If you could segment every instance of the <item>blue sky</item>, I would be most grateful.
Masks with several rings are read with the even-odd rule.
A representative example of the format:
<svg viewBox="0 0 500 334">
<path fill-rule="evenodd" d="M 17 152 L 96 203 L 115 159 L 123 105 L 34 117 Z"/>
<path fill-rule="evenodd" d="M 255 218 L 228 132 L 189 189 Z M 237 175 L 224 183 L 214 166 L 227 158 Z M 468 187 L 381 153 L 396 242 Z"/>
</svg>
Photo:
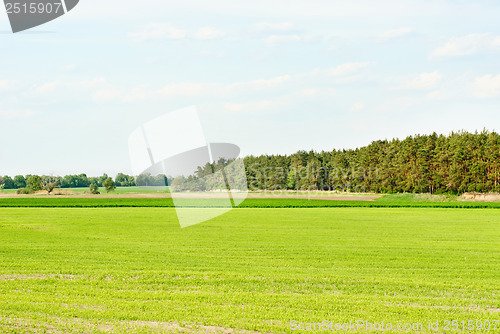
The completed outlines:
<svg viewBox="0 0 500 334">
<path fill-rule="evenodd" d="M 89 175 L 130 171 L 128 136 L 139 125 L 168 112 L 191 105 L 199 106 L 207 138 L 213 142 L 230 142 L 241 146 L 243 154 L 292 153 L 300 149 L 326 150 L 364 146 L 375 140 L 424 133 L 487 129 L 500 131 L 500 27 L 497 22 L 500 15 L 500 4 L 496 1 L 280 1 L 150 1 L 146 2 L 82 0 L 77 7 L 62 18 L 23 33 L 11 34 L 6 12 L 0 12 L 0 174 L 60 174 L 85 172 Z"/>
</svg>

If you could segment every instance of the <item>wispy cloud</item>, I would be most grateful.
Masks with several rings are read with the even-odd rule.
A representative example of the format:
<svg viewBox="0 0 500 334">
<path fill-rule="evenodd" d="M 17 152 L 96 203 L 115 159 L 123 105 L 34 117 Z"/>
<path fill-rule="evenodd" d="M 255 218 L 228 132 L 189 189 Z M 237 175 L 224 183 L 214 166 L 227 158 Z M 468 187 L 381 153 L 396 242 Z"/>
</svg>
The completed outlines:
<svg viewBox="0 0 500 334">
<path fill-rule="evenodd" d="M 128 36 L 131 40 L 138 41 L 156 40 L 163 39 L 184 39 L 187 34 L 185 30 L 179 28 L 172 25 L 168 23 L 152 23 L 142 27 L 135 32 L 129 33 Z"/>
<path fill-rule="evenodd" d="M 68 73 L 73 72 L 76 70 L 77 66 L 74 64 L 68 64 L 60 66 L 60 71 Z"/>
<path fill-rule="evenodd" d="M 22 119 L 30 118 L 36 115 L 38 113 L 35 111 L 30 109 L 18 110 L 4 110 L 0 108 L 0 118 L 5 120 Z"/>
<path fill-rule="evenodd" d="M 348 62 L 350 63 L 345 63 L 333 68 L 327 70 L 328 75 L 338 76 L 342 76 L 354 73 L 373 64 L 374 63 L 368 62 Z"/>
<path fill-rule="evenodd" d="M 495 76 L 490 74 L 491 75 L 487 75 L 475 78 L 471 85 L 472 91 L 474 96 L 478 98 L 483 98 L 500 97 L 500 74 Z"/>
<path fill-rule="evenodd" d="M 442 80 L 443 76 L 439 72 L 435 71 L 428 73 L 423 73 L 410 80 L 406 81 L 401 88 L 405 89 L 422 90 L 432 89 Z"/>
<path fill-rule="evenodd" d="M 295 30 L 294 25 L 290 22 L 274 23 L 260 22 L 253 25 L 253 30 L 260 32 L 289 32 Z"/>
<path fill-rule="evenodd" d="M 448 57 L 467 56 L 485 52 L 500 52 L 500 36 L 487 33 L 482 34 L 471 34 L 459 37 L 453 37 L 443 45 L 434 50 L 431 54 L 431 58 Z"/>
<path fill-rule="evenodd" d="M 271 35 L 266 38 L 266 42 L 270 44 L 274 44 L 289 43 L 307 41 L 307 40 L 306 36 L 295 34 L 290 35 L 286 34 L 288 35 Z"/>
<path fill-rule="evenodd" d="M 36 92 L 41 94 L 51 92 L 55 90 L 58 85 L 60 85 L 60 82 L 58 81 L 53 81 L 51 82 L 47 82 L 36 88 Z"/>
<path fill-rule="evenodd" d="M 225 111 L 231 113 L 242 113 L 249 114 L 266 113 L 275 112 L 291 104 L 291 98 L 281 97 L 276 98 L 244 102 L 236 103 L 225 103 L 223 106 Z"/>
<path fill-rule="evenodd" d="M 246 81 L 242 81 L 224 84 L 217 82 L 176 82 L 167 84 L 160 87 L 151 87 L 145 83 L 130 87 L 113 84 L 104 77 L 97 77 L 86 80 L 72 81 L 52 81 L 41 84 L 34 89 L 35 94 L 49 98 L 56 92 L 65 96 L 91 97 L 95 102 L 107 102 L 115 100 L 126 102 L 135 102 L 153 99 L 190 97 L 211 97 L 227 99 L 254 94 L 272 94 L 281 95 L 294 91 L 303 96 L 328 95 L 334 94 L 336 85 L 363 79 L 363 70 L 374 63 L 368 62 L 349 62 L 330 68 L 321 68 L 294 74 L 285 74 L 273 77 Z"/>
<path fill-rule="evenodd" d="M 203 27 L 197 30 L 195 34 L 195 38 L 204 40 L 213 39 L 219 38 L 224 36 L 227 34 L 223 31 L 215 28 L 207 26 L 208 27 Z"/>
<path fill-rule="evenodd" d="M 411 28 L 399 28 L 401 29 L 396 29 L 387 31 L 382 34 L 381 38 L 385 40 L 402 38 L 403 37 L 415 34 L 415 29 Z"/>
<path fill-rule="evenodd" d="M 353 112 L 357 112 L 362 110 L 365 109 L 365 105 L 364 102 L 358 102 L 356 103 L 352 106 L 350 111 Z"/>
</svg>

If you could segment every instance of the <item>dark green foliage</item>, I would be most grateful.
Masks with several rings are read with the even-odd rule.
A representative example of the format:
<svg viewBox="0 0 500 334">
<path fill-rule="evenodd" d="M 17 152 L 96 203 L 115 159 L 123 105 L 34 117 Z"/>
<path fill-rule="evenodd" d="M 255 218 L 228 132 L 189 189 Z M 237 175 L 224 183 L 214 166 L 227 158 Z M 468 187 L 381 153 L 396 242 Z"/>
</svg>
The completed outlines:
<svg viewBox="0 0 500 334">
<path fill-rule="evenodd" d="M 32 175 L 28 177 L 27 176 L 26 187 L 26 188 L 30 189 L 32 192 L 36 192 L 42 190 L 43 186 L 42 183 L 42 179 L 40 176 L 36 175 Z"/>
<path fill-rule="evenodd" d="M 291 155 L 266 155 L 245 157 L 246 177 L 239 178 L 240 174 L 233 161 L 220 160 L 215 163 L 199 167 L 195 174 L 182 179 L 176 180 L 165 175 L 140 174 L 137 178 L 121 173 L 117 174 L 115 186 L 165 187 L 171 184 L 180 191 L 202 191 L 225 190 L 225 184 L 220 173 L 214 173 L 224 168 L 224 177 L 232 181 L 232 185 L 242 189 L 246 183 L 251 190 L 325 190 L 347 192 L 402 193 L 426 193 L 441 194 L 446 193 L 461 194 L 467 192 L 500 192 L 500 135 L 494 132 L 483 131 L 474 133 L 463 132 L 453 133 L 447 136 L 437 134 L 410 136 L 405 139 L 383 140 L 375 141 L 365 147 L 347 150 L 335 150 L 327 152 L 301 151 Z M 107 173 L 100 177 L 89 177 L 85 174 L 54 177 L 58 185 L 64 188 L 89 187 L 91 183 L 102 187 L 109 178 Z M 25 177 L 18 175 L 13 179 L 7 176 L 0 179 L 0 184 L 6 189 L 30 187 L 26 181 L 30 176 Z"/>
<path fill-rule="evenodd" d="M 30 188 L 18 188 L 16 192 L 16 194 L 33 194 L 34 191 Z"/>
<path fill-rule="evenodd" d="M 352 150 L 335 150 L 327 152 L 300 151 L 289 156 L 279 155 L 249 156 L 244 159 L 247 170 L 249 189 L 279 190 L 284 189 L 309 190 L 332 190 L 352 192 L 401 193 L 433 193 L 496 192 L 500 192 L 500 134 L 484 131 L 480 133 L 457 132 L 446 136 L 436 134 L 411 136 L 403 140 L 395 139 L 391 141 L 386 140 L 374 141 L 368 146 Z"/>
<path fill-rule="evenodd" d="M 89 189 L 91 194 L 100 194 L 99 187 L 97 184 L 93 183 L 91 185 L 90 183 Z"/>
<path fill-rule="evenodd" d="M 125 187 L 134 186 L 136 185 L 135 180 L 136 179 L 132 176 L 127 175 L 122 173 L 120 173 L 116 176 L 115 181 L 116 185 L 120 187 Z"/>
<path fill-rule="evenodd" d="M 4 176 L 1 181 L 3 186 L 4 186 L 4 189 L 15 189 L 15 185 L 11 177 L 7 176 Z"/>
<path fill-rule="evenodd" d="M 86 174 L 82 174 L 78 175 L 66 175 L 62 180 L 62 184 L 60 185 L 64 188 L 72 188 L 85 187 L 89 187 L 90 183 L 91 183 Z"/>
<path fill-rule="evenodd" d="M 17 189 L 26 187 L 26 181 L 25 177 L 21 175 L 18 175 L 13 178 L 14 187 Z"/>
<path fill-rule="evenodd" d="M 116 188 L 116 186 L 112 178 L 110 177 L 108 177 L 103 183 L 103 185 L 108 193 L 115 190 Z"/>
<path fill-rule="evenodd" d="M 148 173 L 146 174 L 141 174 L 136 178 L 135 183 L 137 186 L 144 187 L 164 187 L 168 186 L 169 182 L 172 182 L 172 180 L 168 180 L 166 176 L 164 175 L 160 175 L 152 176 L 152 175 Z"/>
<path fill-rule="evenodd" d="M 475 202 L 453 201 L 446 202 L 426 201 L 417 201 L 410 197 L 397 195 L 390 195 L 375 201 L 348 201 L 326 200 L 288 199 L 247 199 L 237 208 L 311 208 L 346 207 L 391 208 L 456 208 L 477 209 L 481 208 L 500 209 L 500 203 Z M 130 198 L 22 198 L 0 198 L 0 207 L 103 207 L 164 207 L 162 208 L 174 207 L 173 202 L 171 198 L 142 198 L 138 199 Z M 216 207 L 219 202 L 221 207 L 225 207 L 226 201 L 218 199 L 186 199 L 184 200 L 175 200 L 178 207 Z"/>
</svg>

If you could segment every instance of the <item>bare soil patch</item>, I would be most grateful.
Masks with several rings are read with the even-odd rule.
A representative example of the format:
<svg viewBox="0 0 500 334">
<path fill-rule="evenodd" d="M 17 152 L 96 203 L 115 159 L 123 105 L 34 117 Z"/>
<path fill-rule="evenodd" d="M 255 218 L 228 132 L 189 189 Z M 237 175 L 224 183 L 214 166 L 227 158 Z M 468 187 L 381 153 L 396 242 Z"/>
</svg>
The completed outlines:
<svg viewBox="0 0 500 334">
<path fill-rule="evenodd" d="M 343 194 L 327 192 L 324 193 L 316 192 L 309 193 L 305 192 L 250 192 L 246 197 L 244 193 L 239 193 L 233 194 L 235 198 L 264 199 L 298 199 L 321 200 L 346 201 L 373 201 L 383 196 L 376 194 Z M 81 193 L 72 193 L 70 191 L 66 194 L 50 194 L 40 192 L 32 195 L 20 195 L 16 194 L 0 193 L 0 198 L 75 198 L 73 199 L 84 198 L 136 199 L 147 198 L 151 199 L 158 198 L 172 198 L 171 193 L 148 193 L 104 194 L 96 195 Z M 175 193 L 176 198 L 195 199 L 211 199 L 226 198 L 226 194 L 219 192 L 188 192 L 184 193 Z"/>
<path fill-rule="evenodd" d="M 487 194 L 481 193 L 464 193 L 461 197 L 460 199 L 464 201 L 477 202 L 500 202 L 500 194 L 496 193 L 485 193 Z"/>
</svg>

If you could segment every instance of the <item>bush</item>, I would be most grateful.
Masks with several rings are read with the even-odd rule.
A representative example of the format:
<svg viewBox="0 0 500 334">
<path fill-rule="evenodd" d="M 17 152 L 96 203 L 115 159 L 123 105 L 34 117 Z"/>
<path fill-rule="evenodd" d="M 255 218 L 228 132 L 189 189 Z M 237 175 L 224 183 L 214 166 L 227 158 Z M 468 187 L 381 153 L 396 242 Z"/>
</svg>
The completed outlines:
<svg viewBox="0 0 500 334">
<path fill-rule="evenodd" d="M 93 194 L 100 194 L 99 187 L 97 184 L 93 183 L 89 185 L 90 193 Z"/>
<path fill-rule="evenodd" d="M 49 183 L 44 186 L 44 190 L 46 190 L 50 196 L 50 194 L 58 185 L 58 183 L 56 182 L 52 182 L 50 183 Z"/>
<path fill-rule="evenodd" d="M 106 192 L 108 192 L 108 193 L 115 190 L 116 188 L 116 186 L 111 177 L 109 177 L 103 182 L 103 186 L 106 188 Z"/>
<path fill-rule="evenodd" d="M 16 194 L 32 194 L 34 193 L 33 189 L 29 188 L 19 188 L 18 190 L 17 188 Z"/>
<path fill-rule="evenodd" d="M 41 177 L 37 175 L 33 175 L 29 177 L 26 182 L 26 189 L 30 188 L 32 192 L 34 192 L 39 191 L 43 189 Z"/>
</svg>

